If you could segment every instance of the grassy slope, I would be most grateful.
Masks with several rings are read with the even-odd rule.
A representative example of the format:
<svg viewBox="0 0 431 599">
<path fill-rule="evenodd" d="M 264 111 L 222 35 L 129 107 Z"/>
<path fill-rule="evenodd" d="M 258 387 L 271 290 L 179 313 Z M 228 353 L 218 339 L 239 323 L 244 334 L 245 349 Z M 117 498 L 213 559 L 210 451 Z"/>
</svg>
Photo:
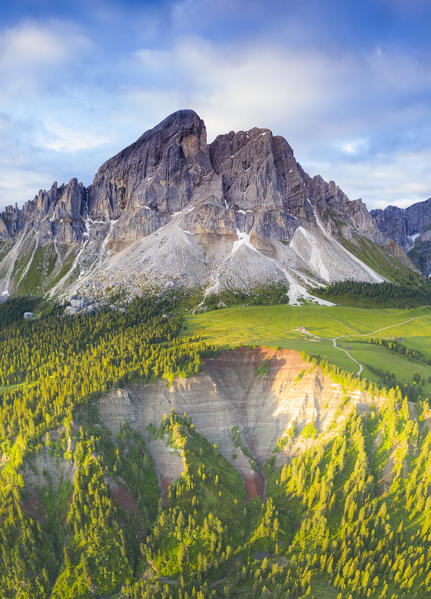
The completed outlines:
<svg viewBox="0 0 431 599">
<path fill-rule="evenodd" d="M 337 343 L 353 348 L 348 352 L 364 365 L 364 374 L 372 380 L 379 382 L 377 376 L 367 371 L 367 365 L 394 373 L 399 381 L 412 382 L 413 373 L 417 372 L 427 379 L 431 376 L 431 367 L 417 362 L 383 348 L 366 343 L 368 335 L 378 337 L 404 337 L 408 346 L 420 350 L 427 358 L 431 359 L 431 311 L 427 308 L 403 309 L 367 309 L 339 306 L 330 307 L 316 306 L 295 307 L 283 305 L 274 306 L 253 306 L 235 307 L 189 316 L 187 322 L 187 334 L 198 331 L 207 342 L 222 346 L 258 345 L 275 346 L 294 349 L 324 356 L 342 368 L 353 372 L 357 372 L 357 365 L 349 359 L 347 355 L 334 347 L 332 341 L 323 338 L 317 342 L 308 340 L 306 335 L 295 331 L 296 327 L 305 327 L 312 333 L 321 337 L 343 336 Z M 431 396 L 431 383 L 424 386 L 424 391 Z M 372 333 L 384 327 L 391 327 L 376 333 Z M 409 319 L 416 319 L 406 323 Z"/>
<path fill-rule="evenodd" d="M 389 281 L 407 284 L 411 283 L 412 270 L 396 258 L 390 255 L 387 249 L 361 237 L 357 236 L 353 242 L 347 240 L 343 238 L 339 241 L 365 263 L 372 267 L 374 270 L 382 275 Z"/>
</svg>

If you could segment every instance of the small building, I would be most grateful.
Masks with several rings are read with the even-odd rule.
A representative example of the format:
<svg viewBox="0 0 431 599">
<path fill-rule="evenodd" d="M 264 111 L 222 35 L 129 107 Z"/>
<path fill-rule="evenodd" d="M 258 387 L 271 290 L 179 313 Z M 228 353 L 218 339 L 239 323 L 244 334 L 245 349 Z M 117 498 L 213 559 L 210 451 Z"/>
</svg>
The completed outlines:
<svg viewBox="0 0 431 599">
<path fill-rule="evenodd" d="M 26 320 L 34 318 L 34 313 L 32 312 L 24 312 L 23 317 Z"/>
<path fill-rule="evenodd" d="M 309 334 L 309 332 L 307 328 L 302 326 L 301 327 L 297 327 L 295 330 L 302 333 Z"/>
</svg>

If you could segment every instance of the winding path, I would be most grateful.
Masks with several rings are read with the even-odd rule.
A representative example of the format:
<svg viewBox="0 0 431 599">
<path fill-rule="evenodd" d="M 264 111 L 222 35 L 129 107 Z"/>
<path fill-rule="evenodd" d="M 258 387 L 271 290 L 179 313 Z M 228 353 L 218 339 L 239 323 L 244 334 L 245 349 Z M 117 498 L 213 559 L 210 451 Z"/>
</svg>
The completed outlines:
<svg viewBox="0 0 431 599">
<path fill-rule="evenodd" d="M 425 315 L 414 317 L 398 323 L 393 323 L 390 325 L 383 327 L 371 332 L 363 333 L 356 333 L 352 335 L 343 335 L 337 336 L 333 338 L 316 335 L 308 332 L 304 334 L 310 335 L 324 339 L 332 341 L 334 348 L 345 353 L 349 358 L 359 366 L 356 376 L 358 376 L 362 373 L 363 369 L 363 365 L 351 355 L 348 351 L 341 347 L 337 346 L 337 340 L 342 338 L 363 337 L 374 335 L 382 331 L 406 324 L 413 321 L 420 319 L 429 318 L 431 317 L 431 313 Z M 329 314 L 326 315 L 336 322 L 343 325 L 344 327 L 353 331 L 349 326 L 342 323 L 334 318 Z"/>
<path fill-rule="evenodd" d="M 346 350 L 342 348 L 337 345 L 337 340 L 341 337 L 336 337 L 331 339 L 335 348 L 343 352 L 354 362 L 359 366 L 359 368 L 355 376 L 359 376 L 363 370 L 363 366 L 359 361 L 352 357 L 352 355 Z"/>
</svg>

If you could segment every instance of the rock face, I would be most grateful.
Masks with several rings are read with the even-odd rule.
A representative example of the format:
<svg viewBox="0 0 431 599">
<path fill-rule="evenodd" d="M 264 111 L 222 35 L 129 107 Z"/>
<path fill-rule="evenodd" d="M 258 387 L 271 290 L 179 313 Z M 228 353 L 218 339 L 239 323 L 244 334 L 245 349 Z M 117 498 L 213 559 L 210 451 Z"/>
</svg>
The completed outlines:
<svg viewBox="0 0 431 599">
<path fill-rule="evenodd" d="M 389 206 L 383 210 L 374 210 L 370 213 L 374 219 L 377 226 L 383 234 L 393 240 L 402 248 L 406 251 L 408 255 L 419 269 L 428 276 L 431 274 L 431 197 L 428 200 L 414 204 L 406 209 L 402 209 L 395 206 Z"/>
<path fill-rule="evenodd" d="M 75 243 L 81 241 L 85 229 L 81 218 L 85 209 L 85 203 L 86 191 L 83 185 L 74 178 L 66 185 L 58 186 L 56 181 L 49 191 L 39 191 L 38 195 L 31 201 L 26 203 L 22 210 L 9 206 L 0 216 L 0 241 L 6 241 L 14 237 L 24 229 L 30 230 L 30 228 L 37 231 L 42 245 L 55 239 L 60 243 Z"/>
<path fill-rule="evenodd" d="M 134 241 L 148 235 L 167 223 L 172 214 L 182 210 L 190 201 L 194 189 L 199 186 L 203 178 L 211 172 L 211 166 L 207 150 L 206 128 L 203 122 L 193 111 L 183 110 L 170 116 L 152 130 L 146 132 L 133 144 L 108 161 L 99 169 L 89 190 L 88 215 L 94 220 L 118 220 L 111 236 L 112 242 L 120 240 L 124 243 Z"/>
<path fill-rule="evenodd" d="M 287 141 L 265 129 L 254 128 L 249 131 L 220 135 L 208 146 L 204 122 L 192 110 L 180 110 L 143 135 L 133 144 L 103 164 L 88 189 L 74 179 L 67 185 L 54 184 L 49 192 L 42 191 L 21 209 L 8 207 L 0 216 L 0 293 L 14 293 L 29 285 L 42 261 L 44 270 L 39 286 L 52 294 L 76 292 L 92 295 L 114 284 L 122 284 L 131 294 L 141 290 L 143 285 L 169 285 L 202 286 L 209 292 L 225 287 L 244 288 L 268 281 L 288 281 L 292 302 L 307 296 L 306 285 L 349 278 L 368 281 L 382 281 L 382 277 L 353 254 L 358 243 L 377 244 L 394 253 L 361 201 L 350 201 L 334 182 L 327 183 L 319 176 L 310 178 L 296 161 Z M 403 252 L 395 247 L 398 257 L 404 258 Z"/>
<path fill-rule="evenodd" d="M 341 408 L 345 398 L 344 390 L 320 369 L 302 360 L 300 354 L 292 350 L 275 350 L 241 348 L 207 360 L 202 373 L 188 379 L 176 379 L 170 388 L 162 381 L 142 386 L 130 385 L 122 389 L 112 391 L 99 401 L 99 411 L 104 424 L 116 434 L 122 424 L 127 422 L 149 439 L 148 425 L 159 426 L 164 414 L 169 414 L 173 410 L 181 416 L 185 411 L 197 430 L 212 443 L 217 443 L 219 450 L 242 474 L 247 481 L 255 478 L 248 453 L 261 467 L 275 454 L 280 465 L 312 443 L 312 439 L 300 433 L 306 425 L 314 424 L 317 433 L 335 434 L 338 425 L 345 415 Z M 149 447 L 161 479 L 168 483 L 180 476 L 183 469 L 182 457 L 163 441 L 149 441 Z M 367 409 L 370 399 L 366 393 L 358 391 L 351 395 L 352 403 L 360 410 Z M 274 451 L 281 436 L 286 438 L 283 449 L 278 453 Z"/>
</svg>

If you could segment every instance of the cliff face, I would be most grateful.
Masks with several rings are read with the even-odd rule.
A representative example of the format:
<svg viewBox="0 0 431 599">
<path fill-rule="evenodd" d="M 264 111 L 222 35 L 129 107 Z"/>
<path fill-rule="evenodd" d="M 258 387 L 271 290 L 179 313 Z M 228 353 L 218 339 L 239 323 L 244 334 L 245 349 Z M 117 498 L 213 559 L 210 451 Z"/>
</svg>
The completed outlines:
<svg viewBox="0 0 431 599">
<path fill-rule="evenodd" d="M 428 200 L 414 204 L 406 209 L 402 209 L 395 206 L 389 206 L 383 210 L 374 210 L 370 213 L 374 219 L 377 226 L 384 235 L 392 239 L 402 248 L 406 251 L 408 255 L 419 269 L 428 276 L 431 274 L 431 197 Z"/>
<path fill-rule="evenodd" d="M 133 144 L 108 161 L 99 169 L 89 190 L 88 215 L 94 220 L 118 220 L 111 236 L 112 243 L 118 240 L 130 242 L 148 235 L 167 223 L 172 214 L 181 210 L 190 202 L 193 191 L 211 171 L 211 167 L 207 150 L 206 130 L 203 121 L 192 111 L 183 110 L 170 116 L 153 129 L 145 133 Z"/>
<path fill-rule="evenodd" d="M 362 203 L 351 202 L 332 181 L 329 185 L 319 177 L 310 179 L 295 160 L 292 149 L 284 138 L 273 136 L 270 130 L 255 128 L 247 132 L 231 133 L 219 136 L 207 147 L 205 124 L 193 111 L 179 111 L 146 133 L 133 144 L 105 163 L 99 170 L 89 190 L 88 214 L 94 220 L 117 220 L 110 240 L 135 241 L 167 224 L 172 216 L 190 205 L 205 203 L 206 209 L 189 219 L 192 233 L 236 236 L 236 229 L 289 242 L 298 226 L 298 218 L 316 224 L 314 214 L 315 206 L 329 221 L 331 211 L 342 213 L 346 220 L 345 233 L 351 236 L 351 227 L 362 228 L 373 241 L 382 241 L 383 237 L 376 228 Z"/>
<path fill-rule="evenodd" d="M 45 244 L 55 239 L 60 243 L 76 243 L 81 241 L 85 229 L 82 220 L 85 208 L 86 191 L 82 183 L 78 183 L 77 179 L 72 179 L 68 184 L 60 186 L 55 182 L 49 191 L 40 191 L 33 201 L 27 202 L 21 210 L 16 207 L 7 207 L 0 217 L 0 241 L 7 241 L 14 238 L 25 229 L 31 233 L 38 232 L 41 244 Z"/>
<path fill-rule="evenodd" d="M 174 410 L 179 415 L 188 414 L 197 430 L 212 443 L 217 443 L 219 450 L 241 473 L 247 482 L 255 479 L 249 455 L 254 459 L 260 470 L 271 456 L 276 455 L 280 465 L 313 443 L 313 439 L 301 434 L 306 425 L 315 425 L 316 434 L 325 433 L 331 438 L 346 415 L 342 407 L 346 397 L 342 387 L 322 372 L 320 368 L 303 361 L 300 354 L 292 350 L 242 349 L 225 352 L 218 358 L 206 360 L 203 373 L 187 379 L 176 379 L 170 388 L 162 381 L 142 386 L 130 385 L 122 389 L 114 390 L 100 400 L 99 411 L 103 422 L 114 434 L 119 432 L 121 424 L 126 422 L 146 436 L 161 480 L 166 484 L 177 478 L 183 470 L 182 457 L 160 440 L 149 441 L 148 424 L 158 427 L 164 415 Z M 370 399 L 366 393 L 357 391 L 351 395 L 350 409 L 354 404 L 360 410 L 367 409 Z M 284 449 L 276 453 L 277 440 L 285 437 Z"/>
<path fill-rule="evenodd" d="M 220 135 L 208 146 L 204 122 L 192 110 L 180 110 L 144 134 L 133 144 L 103 164 L 88 189 L 74 179 L 70 183 L 39 194 L 21 209 L 9 207 L 0 216 L 0 293 L 11 293 L 20 289 L 23 263 L 37 259 L 42 248 L 50 255 L 50 273 L 40 284 L 52 292 L 77 291 L 88 294 L 95 293 L 112 284 L 122 284 L 133 294 L 145 284 L 202 286 L 214 291 L 221 287 L 249 287 L 261 282 L 281 280 L 292 287 L 292 297 L 307 296 L 302 290 L 309 283 L 350 278 L 369 281 L 384 280 L 343 246 L 346 239 L 355 245 L 358 239 L 384 246 L 386 242 L 361 200 L 351 202 L 333 182 L 328 183 L 318 176 L 311 179 L 296 161 L 288 142 L 265 128 Z"/>
</svg>

